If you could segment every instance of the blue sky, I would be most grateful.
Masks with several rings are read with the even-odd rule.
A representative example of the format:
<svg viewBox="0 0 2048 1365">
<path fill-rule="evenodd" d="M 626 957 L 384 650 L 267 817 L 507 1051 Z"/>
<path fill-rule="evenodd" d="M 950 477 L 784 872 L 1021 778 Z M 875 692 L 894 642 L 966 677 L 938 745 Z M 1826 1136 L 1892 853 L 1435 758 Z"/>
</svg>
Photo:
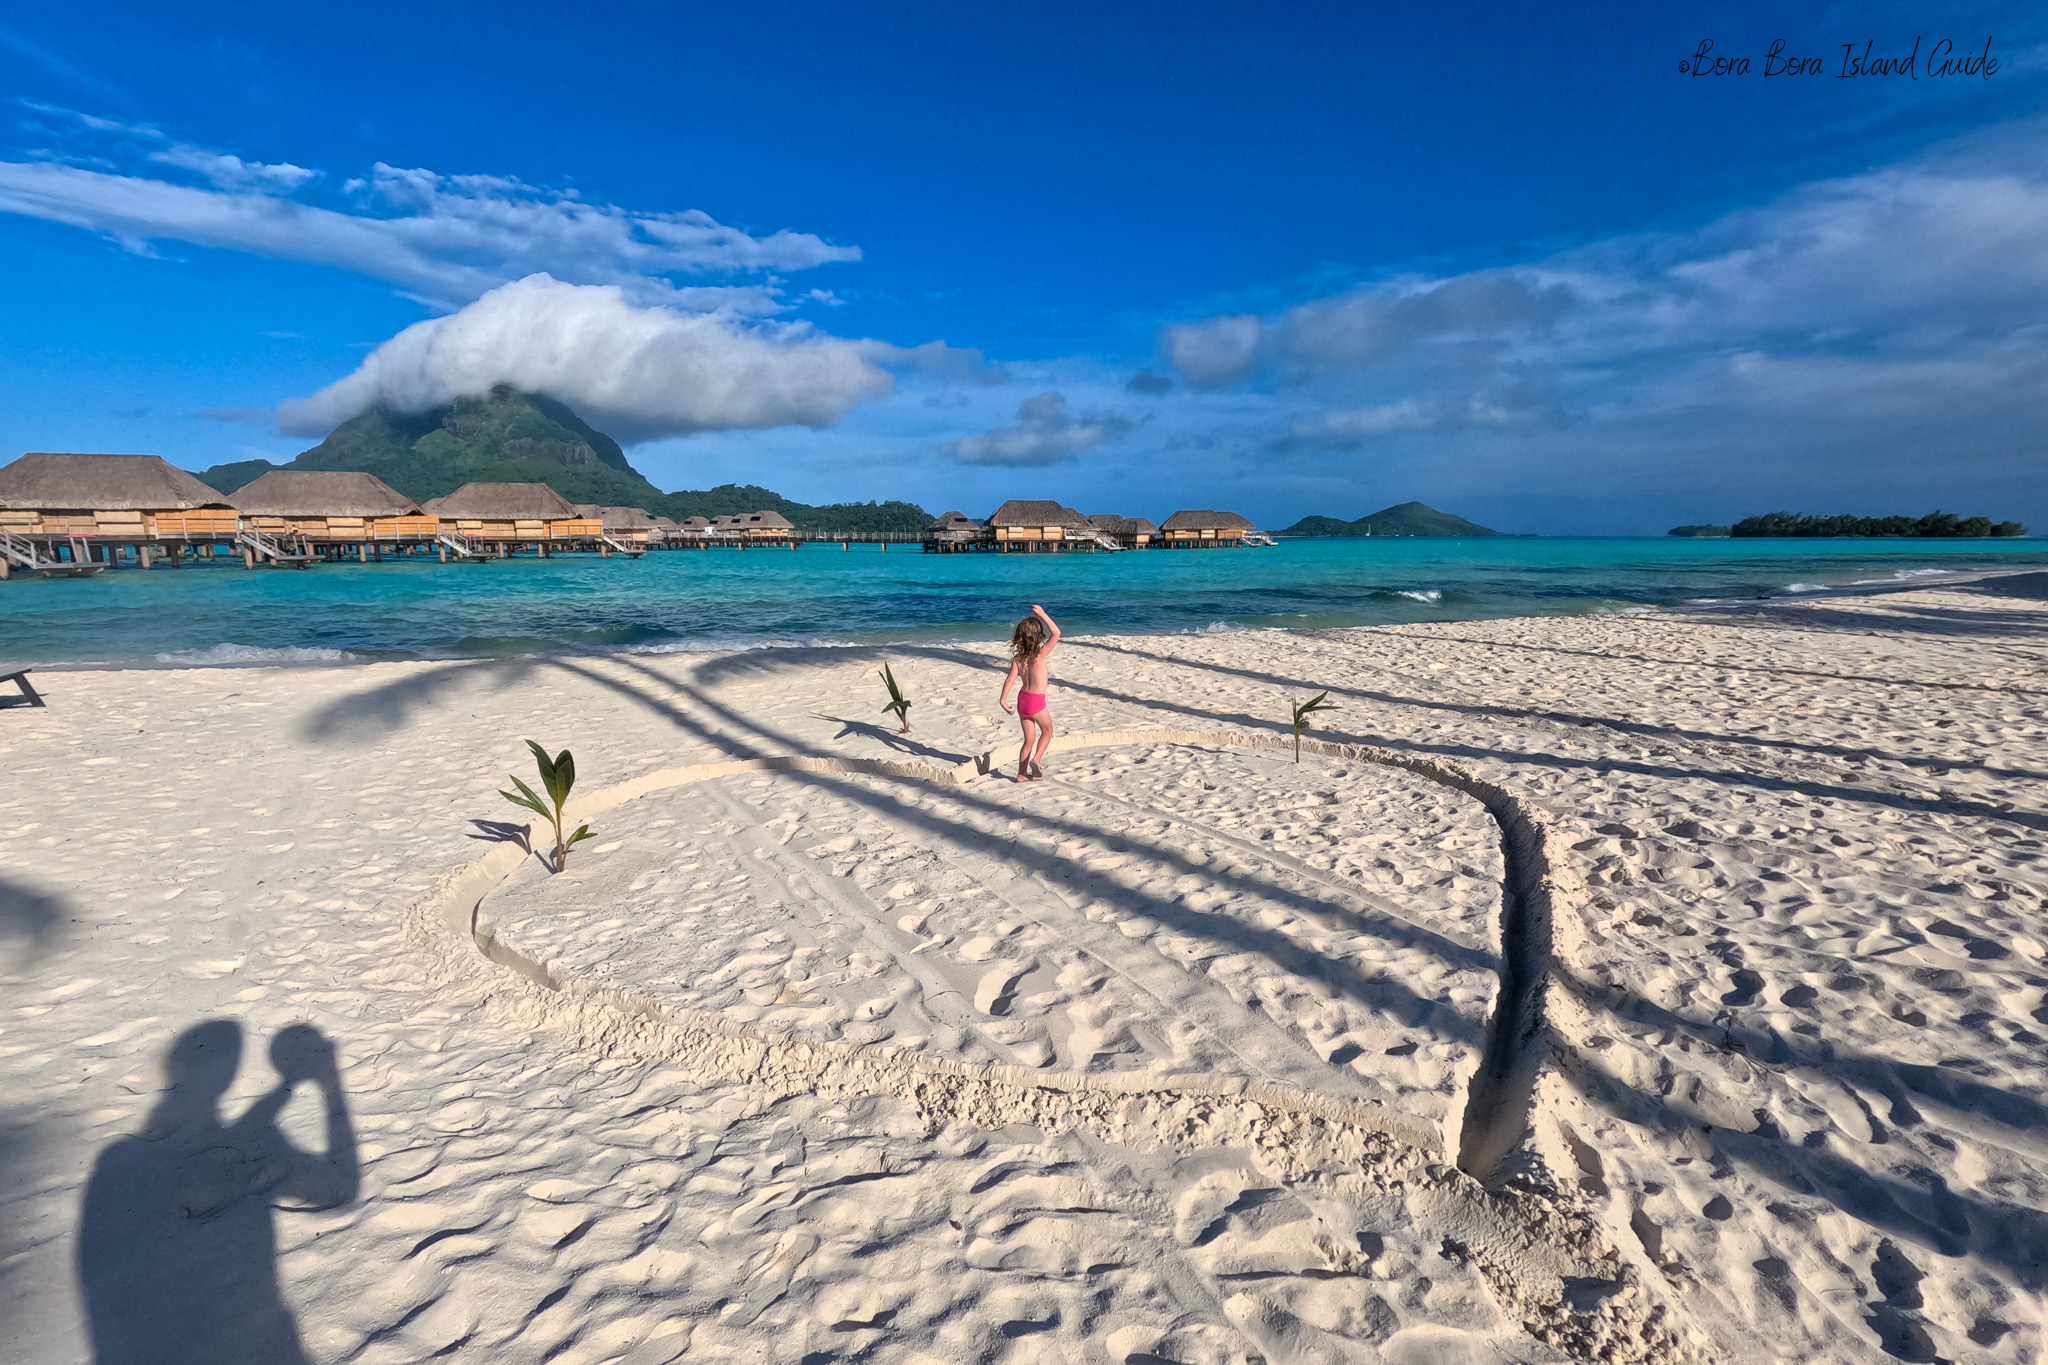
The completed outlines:
<svg viewBox="0 0 2048 1365">
<path fill-rule="evenodd" d="M 2048 528 L 2040 465 L 2048 369 L 2048 20 L 2030 6 L 1643 6 L 1055 5 L 986 13 L 939 5 L 190 7 L 22 2 L 0 15 L 0 457 L 27 449 L 158 451 L 191 468 L 255 455 L 283 461 L 369 403 L 420 406 L 500 380 L 548 390 L 630 442 L 633 461 L 666 489 L 753 480 L 808 501 L 897 496 L 981 514 L 1008 495 L 1156 516 L 1186 504 L 1237 507 L 1268 526 L 1418 498 L 1512 531 L 1636 533 L 1767 509 L 1983 512 Z M 1844 47 L 1902 57 L 1920 43 L 1914 75 L 1838 79 Z M 1746 75 L 1682 75 L 1703 40 L 1752 64 Z M 1933 76 L 1930 55 L 1976 55 L 1989 38 L 1997 74 Z M 1764 75 L 1773 41 L 1826 63 L 1819 76 Z"/>
</svg>

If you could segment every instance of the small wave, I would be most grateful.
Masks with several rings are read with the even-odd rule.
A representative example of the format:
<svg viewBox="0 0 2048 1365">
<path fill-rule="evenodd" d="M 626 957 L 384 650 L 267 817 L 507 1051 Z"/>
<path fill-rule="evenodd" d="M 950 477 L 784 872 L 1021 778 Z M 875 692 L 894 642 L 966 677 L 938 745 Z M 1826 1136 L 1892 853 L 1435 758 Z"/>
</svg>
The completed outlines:
<svg viewBox="0 0 2048 1365">
<path fill-rule="evenodd" d="M 1828 585 L 1814 583 L 1796 582 L 1786 586 L 1784 590 L 1789 593 L 1803 593 L 1818 592 L 1827 590 Z"/>
<path fill-rule="evenodd" d="M 806 641 L 790 638 L 733 637 L 719 638 L 687 639 L 614 646 L 591 652 L 637 656 L 712 653 L 734 653 L 755 650 L 819 647 L 827 643 L 822 641 Z"/>
<path fill-rule="evenodd" d="M 1204 626 L 1183 628 L 1178 634 L 1220 634 L 1244 632 L 1251 629 L 1245 625 L 1220 620 L 1215 620 Z"/>
<path fill-rule="evenodd" d="M 694 640 L 674 640 L 618 646 L 595 652 L 639 656 L 656 656 L 686 654 L 723 654 L 773 650 L 804 649 L 808 650 L 876 648 L 893 643 L 934 643 L 928 640 L 903 641 L 886 638 L 867 640 L 819 637 L 806 639 L 782 637 L 708 637 Z M 951 636 L 935 642 L 951 643 Z"/>
<path fill-rule="evenodd" d="M 1434 603 L 1440 601 L 1443 595 L 1440 590 L 1398 590 L 1394 595 L 1426 603 Z"/>
<path fill-rule="evenodd" d="M 1956 574 L 1960 570 L 1943 568 L 1896 569 L 1889 577 L 1863 578 L 1853 580 L 1854 586 L 1873 586 L 1908 581 L 1935 576 L 1947 577 Z"/>
<path fill-rule="evenodd" d="M 228 642 L 215 645 L 206 649 L 163 652 L 155 655 L 155 661 L 164 664 L 201 666 L 231 664 L 324 662 L 354 661 L 363 657 L 341 649 L 302 647 L 257 647 Z"/>
</svg>

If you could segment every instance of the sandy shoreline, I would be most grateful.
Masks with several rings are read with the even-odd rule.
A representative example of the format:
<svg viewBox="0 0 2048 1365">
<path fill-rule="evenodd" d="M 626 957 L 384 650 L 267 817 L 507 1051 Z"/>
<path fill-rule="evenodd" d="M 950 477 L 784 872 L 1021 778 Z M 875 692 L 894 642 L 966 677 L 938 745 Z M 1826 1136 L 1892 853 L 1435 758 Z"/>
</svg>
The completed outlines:
<svg viewBox="0 0 2048 1365">
<path fill-rule="evenodd" d="M 1591 1343 L 1607 1358 L 2039 1360 L 2048 1259 L 2048 921 L 2041 781 L 2048 769 L 2048 603 L 2034 574 L 1923 589 L 1652 613 L 1312 631 L 1076 639 L 1063 651 L 1053 710 L 1066 732 L 1168 729 L 1271 737 L 1303 693 L 1333 689 L 1323 737 L 1453 766 L 1521 797 L 1555 831 L 1574 899 L 1557 941 L 1533 1138 L 1506 1198 L 1449 1169 L 1500 982 L 1501 834 L 1478 802 L 1413 774 L 1338 756 L 1159 742 L 1067 751 L 1041 785 L 743 773 L 657 792 L 606 812 L 562 878 L 526 863 L 484 899 L 479 924 L 575 986 L 576 1009 L 458 944 L 407 937 L 406 915 L 451 871 L 490 852 L 526 735 L 575 750 L 586 791 L 684 765 L 797 754 L 951 766 L 1011 740 L 988 647 L 936 646 L 298 667 L 52 673 L 48 709 L 0 713 L 0 1190 L 0 1346 L 36 1365 L 90 1359 L 86 1328 L 228 1265 L 276 1266 L 273 1298 L 317 1361 L 484 1360 L 1558 1360 Z M 236 1020 L 247 1041 L 224 1121 L 273 1092 L 272 1037 L 303 1020 L 334 1040 L 361 1181 L 338 1208 L 260 1213 L 332 1138 L 314 1084 L 301 1084 L 271 1131 L 218 1133 L 159 1104 L 166 1048 L 205 1019 Z M 1231 1080 L 1381 1109 L 1447 1137 L 1440 1150 L 1225 1104 L 1173 1121 L 1095 1103 L 916 1091 L 922 1065 L 1161 1087 Z M 774 1082 L 722 1073 L 674 1021 L 699 1016 L 850 1062 Z M 141 1206 L 80 1203 L 96 1159 L 147 1127 Z M 193 1359 L 245 1359 L 232 1328 L 172 1293 L 154 1311 Z M 874 670 L 886 658 L 916 700 L 910 737 L 884 728 Z M 123 1269 L 88 1256 L 89 1312 L 73 1259 L 104 1232 L 152 1248 Z M 608 990 L 675 1019 L 592 1013 Z"/>
</svg>

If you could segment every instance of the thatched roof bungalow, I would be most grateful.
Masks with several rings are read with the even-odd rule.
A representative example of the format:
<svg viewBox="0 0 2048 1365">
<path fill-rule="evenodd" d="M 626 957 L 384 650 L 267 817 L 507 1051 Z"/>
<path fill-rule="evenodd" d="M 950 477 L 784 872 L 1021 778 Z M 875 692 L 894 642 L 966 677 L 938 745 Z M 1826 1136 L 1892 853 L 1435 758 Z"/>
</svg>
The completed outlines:
<svg viewBox="0 0 2048 1365">
<path fill-rule="evenodd" d="M 787 540 L 795 525 L 780 514 L 770 510 L 711 518 L 709 530 L 711 534 L 750 540 Z"/>
<path fill-rule="evenodd" d="M 550 486 L 540 483 L 487 482 L 469 482 L 445 496 L 427 501 L 422 508 L 465 537 L 502 542 L 596 538 L 603 528 L 600 518 L 579 516 L 575 507 Z"/>
<path fill-rule="evenodd" d="M 598 519 L 605 535 L 614 540 L 643 545 L 653 538 L 657 527 L 656 519 L 643 508 L 589 504 L 577 504 L 574 509 L 579 517 Z"/>
<path fill-rule="evenodd" d="M 370 540 L 430 540 L 439 532 L 440 520 L 370 473 L 342 471 L 305 471 L 284 469 L 268 472 L 237 491 L 236 502 L 246 522 L 255 529 L 274 534 L 295 534 L 319 541 L 359 543 Z"/>
<path fill-rule="evenodd" d="M 998 543 L 1056 543 L 1071 539 L 1092 541 L 1095 529 L 1075 510 L 1049 500 L 1008 500 L 988 520 L 987 524 Z"/>
<path fill-rule="evenodd" d="M 979 539 L 984 531 L 983 525 L 960 511 L 952 510 L 944 513 L 936 519 L 925 529 L 925 540 L 943 543 L 968 543 Z"/>
<path fill-rule="evenodd" d="M 133 541 L 167 538 L 235 536 L 240 524 L 234 501 L 156 455 L 31 452 L 0 469 L 0 529 L 35 535 L 74 535 Z"/>
<path fill-rule="evenodd" d="M 1177 511 L 1162 524 L 1162 539 L 1168 548 L 1188 548 L 1242 545 L 1246 533 L 1254 529 L 1253 523 L 1240 515 L 1231 512 L 1204 509 Z"/>
<path fill-rule="evenodd" d="M 1149 548 L 1159 535 L 1160 528 L 1146 518 L 1133 518 L 1115 514 L 1092 514 L 1087 519 L 1097 530 L 1117 540 L 1124 548 L 1133 549 Z"/>
</svg>

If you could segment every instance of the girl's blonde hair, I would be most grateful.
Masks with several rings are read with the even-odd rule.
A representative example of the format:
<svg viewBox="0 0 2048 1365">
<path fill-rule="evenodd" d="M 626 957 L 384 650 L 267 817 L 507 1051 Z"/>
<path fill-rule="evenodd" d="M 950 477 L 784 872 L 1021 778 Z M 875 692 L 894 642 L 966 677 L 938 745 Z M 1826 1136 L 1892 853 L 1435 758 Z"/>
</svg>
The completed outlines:
<svg viewBox="0 0 2048 1365">
<path fill-rule="evenodd" d="M 1034 657 L 1044 647 L 1046 636 L 1045 626 L 1035 614 L 1022 618 L 1014 629 L 1010 641 L 1010 650 L 1014 661 L 1022 662 Z"/>
</svg>

